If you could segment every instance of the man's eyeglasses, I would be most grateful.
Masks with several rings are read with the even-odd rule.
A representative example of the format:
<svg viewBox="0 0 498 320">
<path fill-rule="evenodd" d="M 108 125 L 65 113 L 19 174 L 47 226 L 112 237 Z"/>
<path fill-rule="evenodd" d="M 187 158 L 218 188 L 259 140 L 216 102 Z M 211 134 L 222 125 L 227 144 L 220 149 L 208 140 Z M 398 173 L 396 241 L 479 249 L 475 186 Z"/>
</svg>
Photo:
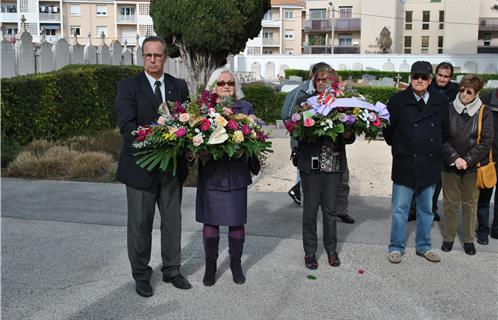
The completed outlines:
<svg viewBox="0 0 498 320">
<path fill-rule="evenodd" d="M 162 59 L 164 56 L 164 54 L 158 54 L 148 53 L 144 53 L 143 56 L 145 59 L 149 60 L 153 58 L 156 59 Z"/>
<path fill-rule="evenodd" d="M 460 93 L 466 93 L 468 95 L 472 95 L 474 94 L 473 90 L 469 89 L 461 88 L 459 90 Z"/>
<path fill-rule="evenodd" d="M 412 75 L 411 76 L 412 80 L 416 80 L 421 79 L 425 81 L 429 79 L 429 76 L 424 74 L 414 74 Z"/>
<path fill-rule="evenodd" d="M 220 87 L 225 87 L 223 86 L 228 85 L 229 87 L 233 87 L 235 86 L 235 82 L 233 81 L 226 82 L 224 81 L 220 81 L 216 82 L 217 86 Z"/>
<path fill-rule="evenodd" d="M 317 83 L 322 82 L 326 82 L 330 79 L 328 78 L 316 78 L 315 80 Z"/>
</svg>

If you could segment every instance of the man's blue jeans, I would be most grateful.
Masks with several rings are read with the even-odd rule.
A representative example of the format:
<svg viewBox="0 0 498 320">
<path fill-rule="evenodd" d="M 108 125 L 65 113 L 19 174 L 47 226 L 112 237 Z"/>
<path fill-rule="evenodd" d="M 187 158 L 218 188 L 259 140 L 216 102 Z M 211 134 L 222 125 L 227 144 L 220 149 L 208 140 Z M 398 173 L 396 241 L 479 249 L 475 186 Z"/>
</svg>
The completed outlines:
<svg viewBox="0 0 498 320">
<path fill-rule="evenodd" d="M 436 184 L 424 187 L 412 188 L 393 183 L 392 202 L 392 218 L 391 237 L 388 252 L 397 251 L 404 254 L 407 233 L 406 228 L 410 204 L 413 194 L 416 193 L 416 252 L 423 253 L 432 249 L 430 237 L 430 233 L 434 217 L 432 210 L 432 199 Z"/>
</svg>

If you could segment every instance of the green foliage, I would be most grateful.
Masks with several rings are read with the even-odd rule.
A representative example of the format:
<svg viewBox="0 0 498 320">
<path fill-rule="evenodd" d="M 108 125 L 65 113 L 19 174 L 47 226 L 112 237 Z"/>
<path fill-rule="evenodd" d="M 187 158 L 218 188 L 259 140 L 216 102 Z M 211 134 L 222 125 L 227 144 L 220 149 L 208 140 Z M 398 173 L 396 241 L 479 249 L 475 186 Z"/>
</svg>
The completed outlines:
<svg viewBox="0 0 498 320">
<path fill-rule="evenodd" d="M 268 123 L 274 123 L 278 119 L 280 119 L 280 113 L 285 99 L 286 93 L 279 92 L 274 88 L 263 83 L 252 83 L 243 85 L 243 91 L 245 95 L 244 99 L 252 103 L 256 115 Z"/>
<path fill-rule="evenodd" d="M 378 101 L 387 104 L 388 101 L 390 97 L 400 90 L 396 88 L 392 87 L 357 87 L 355 88 L 354 88 L 356 92 L 361 94 L 367 98 L 367 100 L 371 101 L 374 103 Z"/>
<path fill-rule="evenodd" d="M 404 82 L 408 82 L 410 72 L 400 72 L 378 71 L 361 71 L 345 70 L 341 70 L 337 72 L 342 80 L 346 80 L 350 78 L 354 80 L 360 80 L 364 74 L 374 75 L 378 79 L 385 77 L 395 79 L 398 74 L 401 78 L 400 81 Z M 293 69 L 286 69 L 285 72 L 285 78 L 287 79 L 291 76 L 300 76 L 305 80 L 309 79 L 309 70 Z M 498 74 L 479 74 L 485 81 L 490 80 L 498 80 Z M 452 76 L 454 81 L 458 75 L 463 75 L 466 73 L 456 73 Z"/>
<path fill-rule="evenodd" d="M 44 139 L 53 140 L 109 128 L 114 128 L 116 123 L 114 110 L 117 81 L 133 75 L 141 71 L 142 67 L 132 66 L 86 65 L 71 65 L 54 72 L 15 77 L 1 80 L 2 90 L 1 94 L 2 134 L 24 145 L 36 139 Z"/>
<path fill-rule="evenodd" d="M 236 54 L 243 50 L 248 39 L 256 37 L 261 29 L 261 20 L 266 12 L 271 8 L 270 0 L 225 0 L 221 2 L 217 0 L 196 1 L 192 0 L 151 0 L 150 11 L 156 33 L 166 38 L 171 54 L 177 52 L 176 45 L 180 44 L 192 52 L 199 52 L 211 57 L 214 61 L 219 62 L 225 59 L 229 53 Z"/>
<path fill-rule="evenodd" d="M 21 150 L 22 148 L 20 144 L 15 140 L 15 139 L 7 137 L 2 131 L 1 140 L 1 165 L 2 167 L 6 167 L 12 160 L 14 160 L 17 155 Z"/>
</svg>

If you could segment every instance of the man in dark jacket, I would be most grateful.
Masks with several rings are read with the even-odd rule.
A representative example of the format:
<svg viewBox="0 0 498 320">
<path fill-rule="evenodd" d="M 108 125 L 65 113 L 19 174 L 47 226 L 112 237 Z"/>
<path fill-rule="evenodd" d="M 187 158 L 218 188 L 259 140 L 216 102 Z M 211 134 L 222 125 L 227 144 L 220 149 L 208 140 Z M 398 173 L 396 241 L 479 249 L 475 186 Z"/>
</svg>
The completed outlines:
<svg viewBox="0 0 498 320">
<path fill-rule="evenodd" d="M 450 81 L 452 80 L 454 69 L 452 64 L 448 62 L 442 62 L 436 67 L 435 76 L 435 81 L 432 81 L 430 85 L 428 90 L 432 93 L 436 93 L 440 94 L 448 99 L 449 103 L 454 101 L 458 93 L 459 87 L 458 83 Z M 434 221 L 440 221 L 440 217 L 437 211 L 438 209 L 438 200 L 440 193 L 442 185 L 441 186 L 441 179 L 436 185 L 436 186 L 433 198 L 433 203 L 432 210 L 434 214 Z M 412 200 L 408 221 L 416 220 L 415 195 Z"/>
<path fill-rule="evenodd" d="M 132 146 L 134 139 L 132 132 L 140 126 L 146 126 L 158 120 L 158 107 L 165 101 L 177 101 L 184 102 L 188 96 L 188 90 L 186 82 L 164 73 L 164 64 L 166 60 L 166 45 L 163 39 L 154 36 L 144 39 L 143 46 L 144 72 L 119 82 L 117 92 L 116 101 L 117 123 L 123 138 L 123 147 L 120 155 L 117 172 L 117 179 L 126 185 L 128 214 L 127 233 L 128 254 L 132 271 L 132 275 L 136 283 L 136 291 L 140 296 L 149 297 L 153 295 L 153 291 L 150 281 L 153 271 L 149 264 L 151 252 L 152 230 L 156 203 L 159 208 L 161 219 L 161 250 L 163 281 L 172 283 L 176 287 L 182 289 L 189 289 L 192 285 L 180 274 L 181 226 L 181 202 L 182 184 L 186 177 L 187 171 L 186 161 L 179 159 L 176 177 L 170 169 L 165 172 L 158 170 L 151 172 L 138 166 L 134 155 L 136 151 Z"/>
<path fill-rule="evenodd" d="M 436 184 L 439 180 L 442 166 L 442 146 L 447 137 L 448 131 L 448 101 L 443 96 L 429 93 L 428 88 L 432 80 L 432 67 L 430 63 L 425 61 L 417 61 L 411 67 L 411 85 L 405 90 L 397 93 L 391 97 L 387 105 L 390 115 L 390 125 L 383 130 L 383 134 L 387 143 L 392 146 L 392 178 L 393 182 L 392 205 L 392 219 L 391 236 L 387 259 L 392 263 L 400 263 L 405 250 L 406 226 L 410 204 L 413 194 L 417 195 L 416 253 L 432 262 L 440 262 L 440 257 L 432 249 L 430 232 L 434 216 L 432 212 L 432 198 Z"/>
</svg>

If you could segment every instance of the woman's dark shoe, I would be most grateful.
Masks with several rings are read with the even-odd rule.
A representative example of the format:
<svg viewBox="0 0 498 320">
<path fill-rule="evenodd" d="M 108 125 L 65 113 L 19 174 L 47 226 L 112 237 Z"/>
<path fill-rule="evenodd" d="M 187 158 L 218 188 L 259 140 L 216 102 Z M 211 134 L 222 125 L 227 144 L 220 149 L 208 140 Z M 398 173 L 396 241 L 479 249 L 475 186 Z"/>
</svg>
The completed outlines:
<svg viewBox="0 0 498 320">
<path fill-rule="evenodd" d="M 478 244 L 483 245 L 488 245 L 489 242 L 488 238 L 478 238 L 477 241 Z"/>
<path fill-rule="evenodd" d="M 245 283 L 246 279 L 242 270 L 241 263 L 242 251 L 243 253 L 244 238 L 238 239 L 239 238 L 228 237 L 229 243 L 230 268 L 232 273 L 233 281 L 237 284 L 241 284 Z"/>
<path fill-rule="evenodd" d="M 476 251 L 474 243 L 464 243 L 464 250 L 467 255 L 475 255 L 476 253 Z"/>
<path fill-rule="evenodd" d="M 205 259 L 206 263 L 205 269 L 205 273 L 203 279 L 203 284 L 206 286 L 210 286 L 214 285 L 216 281 L 217 261 L 218 255 L 219 237 L 214 237 L 210 238 L 204 238 Z"/>
<path fill-rule="evenodd" d="M 315 270 L 318 269 L 318 263 L 315 255 L 310 255 L 312 256 L 306 256 L 304 257 L 306 269 L 307 268 L 311 270 Z"/>
<path fill-rule="evenodd" d="M 442 243 L 441 250 L 445 252 L 449 252 L 451 251 L 453 246 L 453 242 L 449 242 L 445 241 Z"/>
<path fill-rule="evenodd" d="M 347 214 L 345 215 L 338 215 L 338 219 L 339 218 L 345 223 L 349 224 L 353 224 L 355 223 L 355 219 L 349 215 Z"/>
<path fill-rule="evenodd" d="M 151 284 L 149 280 L 140 280 L 136 281 L 136 290 L 137 294 L 143 297 L 149 297 L 153 296 L 153 290 Z"/>
<path fill-rule="evenodd" d="M 491 232 L 490 235 L 490 237 L 494 239 L 498 239 L 498 232 Z"/>
<path fill-rule="evenodd" d="M 434 216 L 434 221 L 440 222 L 439 221 L 441 220 L 440 216 L 437 212 L 433 212 Z"/>
<path fill-rule="evenodd" d="M 329 265 L 333 267 L 337 267 L 340 266 L 340 260 L 338 256 L 337 252 L 333 252 L 328 254 L 328 259 Z"/>
</svg>

